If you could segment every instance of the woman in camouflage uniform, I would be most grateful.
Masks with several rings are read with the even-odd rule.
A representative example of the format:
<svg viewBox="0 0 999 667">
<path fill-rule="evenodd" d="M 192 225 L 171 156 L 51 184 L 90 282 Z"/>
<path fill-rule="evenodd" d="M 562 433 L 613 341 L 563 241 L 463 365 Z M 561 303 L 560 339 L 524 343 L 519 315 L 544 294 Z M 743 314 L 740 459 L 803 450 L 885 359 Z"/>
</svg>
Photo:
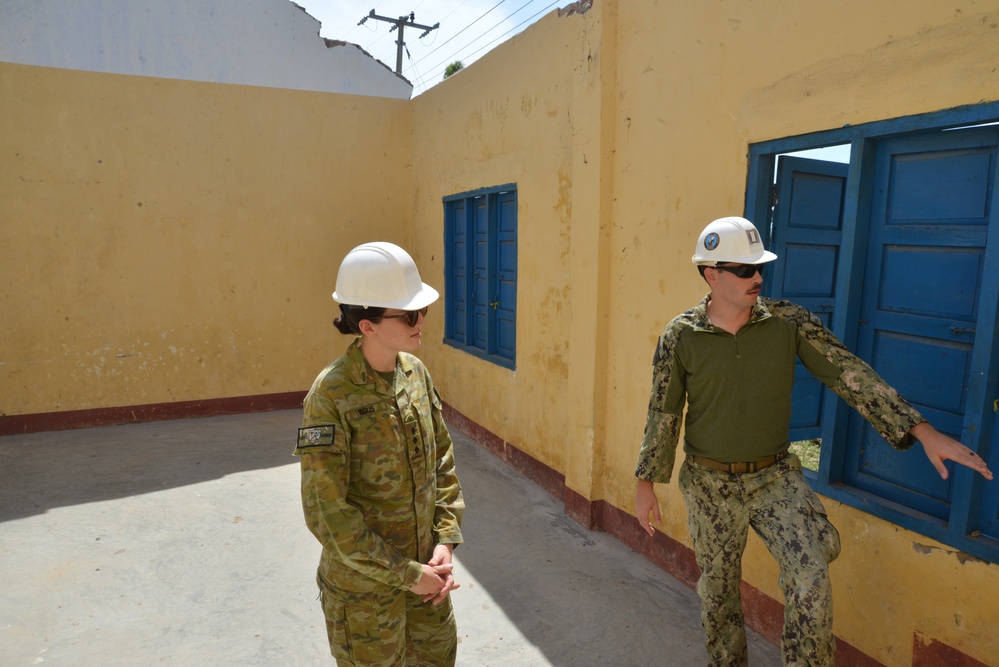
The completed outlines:
<svg viewBox="0 0 999 667">
<path fill-rule="evenodd" d="M 341 303 L 335 324 L 339 331 L 356 337 L 345 353 L 319 374 L 305 400 L 303 421 L 295 453 L 301 456 L 303 506 L 307 524 L 323 547 L 317 576 L 331 651 L 339 667 L 449 666 L 456 662 L 456 628 L 449 593 L 458 587 L 452 575 L 452 550 L 461 540 L 460 523 L 464 505 L 454 466 L 453 445 L 441 413 L 441 399 L 425 366 L 412 353 L 419 350 L 427 306 L 438 298 L 438 292 L 422 282 L 412 257 L 396 245 L 378 242 L 355 247 L 341 263 L 334 299 Z"/>
</svg>

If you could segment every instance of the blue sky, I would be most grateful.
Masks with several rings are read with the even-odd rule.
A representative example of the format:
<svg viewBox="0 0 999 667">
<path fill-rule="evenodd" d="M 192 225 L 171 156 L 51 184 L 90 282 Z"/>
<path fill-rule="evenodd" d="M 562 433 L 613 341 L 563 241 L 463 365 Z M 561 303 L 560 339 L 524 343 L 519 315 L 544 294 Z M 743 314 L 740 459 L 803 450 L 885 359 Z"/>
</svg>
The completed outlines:
<svg viewBox="0 0 999 667">
<path fill-rule="evenodd" d="M 397 48 L 397 32 L 390 32 L 391 23 L 369 19 L 360 27 L 357 23 L 373 9 L 377 15 L 394 19 L 415 12 L 415 23 L 431 26 L 440 22 L 440 27 L 421 39 L 422 30 L 406 29 L 404 35 L 406 49 L 403 53 L 402 75 L 414 84 L 414 97 L 441 80 L 445 66 L 458 59 L 467 66 L 499 44 L 520 32 L 542 17 L 560 7 L 570 4 L 571 0 L 411 0 L 293 0 L 323 24 L 319 33 L 322 37 L 355 43 L 390 68 L 395 69 Z"/>
</svg>

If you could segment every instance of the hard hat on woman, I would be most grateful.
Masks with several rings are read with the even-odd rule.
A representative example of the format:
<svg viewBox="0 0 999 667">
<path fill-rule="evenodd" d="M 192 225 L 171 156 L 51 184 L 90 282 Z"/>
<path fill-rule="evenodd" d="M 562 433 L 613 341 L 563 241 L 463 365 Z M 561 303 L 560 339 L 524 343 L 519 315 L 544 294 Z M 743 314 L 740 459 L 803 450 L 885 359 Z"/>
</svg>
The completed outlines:
<svg viewBox="0 0 999 667">
<path fill-rule="evenodd" d="M 439 299 L 439 293 L 433 288 L 422 282 L 417 266 L 409 254 L 399 246 L 388 242 L 369 242 L 356 247 L 347 254 L 339 268 L 333 299 L 340 303 L 354 306 L 391 308 L 409 311 L 419 310 Z"/>
</svg>

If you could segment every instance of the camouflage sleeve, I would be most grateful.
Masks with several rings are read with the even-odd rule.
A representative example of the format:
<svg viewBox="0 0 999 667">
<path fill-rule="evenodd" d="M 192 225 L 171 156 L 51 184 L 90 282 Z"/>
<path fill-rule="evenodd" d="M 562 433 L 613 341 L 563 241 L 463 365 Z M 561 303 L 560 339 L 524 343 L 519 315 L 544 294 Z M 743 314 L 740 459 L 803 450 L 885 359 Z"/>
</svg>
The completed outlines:
<svg viewBox="0 0 999 667">
<path fill-rule="evenodd" d="M 682 411 L 686 395 L 682 380 L 683 374 L 677 367 L 674 351 L 681 330 L 674 319 L 660 338 L 653 360 L 653 379 L 645 429 L 635 474 L 639 479 L 667 484 L 672 476 L 682 420 Z"/>
<path fill-rule="evenodd" d="M 441 397 L 433 387 L 431 393 L 437 462 L 436 469 L 436 486 L 437 492 L 434 527 L 435 544 L 459 544 L 463 542 L 460 526 L 465 506 L 459 481 L 456 474 L 453 442 L 443 418 Z"/>
<path fill-rule="evenodd" d="M 362 575 L 395 588 L 409 588 L 418 583 L 422 574 L 422 566 L 418 562 L 405 558 L 366 525 L 360 511 L 347 501 L 350 474 L 349 455 L 349 440 L 341 425 L 339 414 L 331 400 L 309 397 L 314 400 L 307 401 L 303 428 L 300 432 L 297 453 L 301 453 L 301 490 L 304 514 L 308 527 L 327 552 L 338 562 Z M 312 440 L 320 440 L 316 445 L 303 447 L 301 443 L 310 441 L 309 430 L 323 434 L 323 428 L 328 433 Z"/>
<path fill-rule="evenodd" d="M 920 413 L 898 394 L 871 366 L 849 351 L 841 341 L 822 324 L 821 320 L 809 311 L 789 302 L 781 301 L 771 305 L 771 313 L 796 321 L 799 334 L 798 356 L 810 371 L 859 413 L 894 448 L 904 450 L 912 446 L 916 440 L 909 432 L 912 427 L 925 420 Z"/>
</svg>

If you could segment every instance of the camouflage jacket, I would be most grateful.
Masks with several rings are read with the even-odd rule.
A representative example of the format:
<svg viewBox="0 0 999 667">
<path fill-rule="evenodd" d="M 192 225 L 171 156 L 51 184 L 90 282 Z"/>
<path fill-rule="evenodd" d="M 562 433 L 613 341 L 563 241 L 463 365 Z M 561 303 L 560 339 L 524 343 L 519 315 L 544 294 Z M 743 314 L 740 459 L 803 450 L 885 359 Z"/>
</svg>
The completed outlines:
<svg viewBox="0 0 999 667">
<path fill-rule="evenodd" d="M 421 564 L 429 562 L 435 545 L 462 543 L 460 525 L 464 504 L 454 465 L 453 444 L 442 416 L 441 401 L 427 369 L 417 357 L 400 352 L 392 385 L 369 366 L 356 339 L 343 355 L 320 373 L 304 401 L 304 418 L 295 453 L 301 456 L 301 490 L 306 523 L 323 547 L 319 573 L 331 586 L 354 592 L 410 587 L 420 581 Z"/>
<path fill-rule="evenodd" d="M 664 483 L 671 479 L 684 411 L 687 406 L 686 452 L 726 461 L 750 461 L 772 454 L 787 447 L 795 358 L 800 359 L 810 372 L 853 407 L 895 448 L 907 449 L 915 440 L 907 431 L 924 419 L 865 362 L 854 355 L 809 311 L 789 301 L 759 298 L 747 323 L 735 336 L 713 326 L 707 316 L 708 295 L 699 305 L 671 320 L 660 338 L 653 360 L 653 381 L 644 436 L 636 470 L 637 478 Z"/>
</svg>

